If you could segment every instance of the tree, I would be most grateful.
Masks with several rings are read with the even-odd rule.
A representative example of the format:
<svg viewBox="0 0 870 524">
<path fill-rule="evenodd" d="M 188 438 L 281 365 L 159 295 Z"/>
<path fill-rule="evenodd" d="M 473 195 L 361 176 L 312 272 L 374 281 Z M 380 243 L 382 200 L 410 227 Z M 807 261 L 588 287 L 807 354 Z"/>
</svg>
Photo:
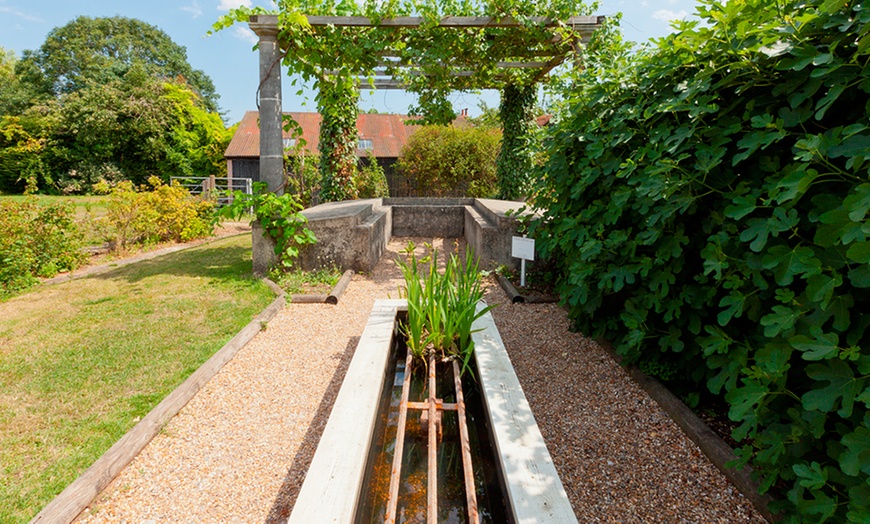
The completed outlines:
<svg viewBox="0 0 870 524">
<path fill-rule="evenodd" d="M 38 51 L 26 51 L 17 69 L 22 78 L 40 92 L 54 97 L 72 93 L 93 84 L 103 85 L 122 78 L 135 66 L 143 67 L 147 74 L 167 80 L 181 77 L 202 99 L 202 103 L 211 111 L 218 111 L 217 96 L 213 83 L 203 71 L 193 69 L 187 61 L 186 49 L 174 43 L 166 33 L 156 27 L 141 21 L 124 17 L 94 18 L 82 16 L 65 25 L 52 30 Z"/>
<path fill-rule="evenodd" d="M 14 52 L 0 47 L 0 116 L 5 115 L 16 115 L 29 105 L 32 95 L 27 85 L 20 82 L 16 71 L 16 67 L 19 61 Z"/>
</svg>

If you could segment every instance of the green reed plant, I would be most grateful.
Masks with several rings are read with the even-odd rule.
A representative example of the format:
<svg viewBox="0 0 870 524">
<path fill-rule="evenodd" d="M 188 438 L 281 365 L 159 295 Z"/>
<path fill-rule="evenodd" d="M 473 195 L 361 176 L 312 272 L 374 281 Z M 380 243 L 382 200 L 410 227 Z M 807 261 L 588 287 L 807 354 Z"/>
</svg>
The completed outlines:
<svg viewBox="0 0 870 524">
<path fill-rule="evenodd" d="M 403 326 L 404 333 L 408 339 L 408 348 L 416 358 L 425 359 L 430 350 L 441 354 L 441 359 L 459 358 L 463 363 L 463 372 L 467 369 L 473 349 L 473 342 L 471 338 L 473 322 L 494 307 L 486 306 L 478 309 L 478 304 L 483 297 L 479 262 L 473 255 L 473 251 L 469 251 L 463 261 L 456 253 L 449 255 L 443 273 L 438 271 L 438 254 L 436 249 L 427 244 L 428 255 L 418 261 L 413 243 L 409 243 L 405 251 L 407 261 L 399 259 L 398 263 L 405 278 L 404 294 L 408 304 L 408 320 Z M 421 275 L 420 262 L 428 264 L 428 271 Z"/>
</svg>

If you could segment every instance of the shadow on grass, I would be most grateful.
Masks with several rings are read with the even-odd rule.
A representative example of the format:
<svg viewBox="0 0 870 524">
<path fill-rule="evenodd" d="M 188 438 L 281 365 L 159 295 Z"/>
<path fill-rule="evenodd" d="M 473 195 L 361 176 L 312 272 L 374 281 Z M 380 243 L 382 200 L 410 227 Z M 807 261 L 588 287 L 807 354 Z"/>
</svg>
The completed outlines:
<svg viewBox="0 0 870 524">
<path fill-rule="evenodd" d="M 230 238 L 160 256 L 152 259 L 144 260 L 88 277 L 93 279 L 114 280 L 120 279 L 133 283 L 158 275 L 168 275 L 197 278 L 205 278 L 222 281 L 254 280 L 252 269 L 250 239 L 238 238 Z"/>
<path fill-rule="evenodd" d="M 356 348 L 361 337 L 351 337 L 343 353 L 340 357 L 340 361 L 328 385 L 318 408 L 288 471 L 265 522 L 269 524 L 285 523 L 290 515 L 318 444 Z"/>
</svg>

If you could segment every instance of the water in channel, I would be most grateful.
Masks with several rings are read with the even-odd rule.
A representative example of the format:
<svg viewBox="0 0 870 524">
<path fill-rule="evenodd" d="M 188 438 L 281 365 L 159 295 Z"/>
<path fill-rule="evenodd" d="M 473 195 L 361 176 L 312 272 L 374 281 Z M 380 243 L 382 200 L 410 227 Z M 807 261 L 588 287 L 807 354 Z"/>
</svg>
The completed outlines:
<svg viewBox="0 0 870 524">
<path fill-rule="evenodd" d="M 403 337 L 397 333 L 393 338 L 393 344 L 379 409 L 379 416 L 368 460 L 366 477 L 359 502 L 356 523 L 383 524 L 387 508 L 390 482 L 399 414 L 406 349 Z M 487 418 L 478 387 L 474 380 L 467 374 L 462 378 L 480 523 L 509 523 L 502 484 L 490 439 Z M 420 423 L 420 410 L 408 409 L 396 523 L 425 523 L 427 514 L 428 428 Z M 468 522 L 457 412 L 444 410 L 442 414 L 443 437 L 438 444 L 438 523 L 460 524 Z M 439 362 L 437 372 L 437 397 L 448 403 L 456 402 L 451 365 Z M 428 395 L 426 369 L 422 363 L 414 363 L 409 401 L 425 401 Z"/>
</svg>

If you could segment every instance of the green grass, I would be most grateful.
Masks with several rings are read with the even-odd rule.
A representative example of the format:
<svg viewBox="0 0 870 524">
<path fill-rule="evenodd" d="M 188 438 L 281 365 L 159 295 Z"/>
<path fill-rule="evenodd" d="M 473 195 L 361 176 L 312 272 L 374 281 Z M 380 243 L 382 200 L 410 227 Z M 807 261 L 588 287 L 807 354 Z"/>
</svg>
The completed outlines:
<svg viewBox="0 0 870 524">
<path fill-rule="evenodd" d="M 287 294 L 329 294 L 337 283 L 343 273 L 339 269 L 329 268 L 313 271 L 292 270 L 287 272 L 280 272 L 274 271 L 270 273 L 270 278 L 282 288 Z"/>
<path fill-rule="evenodd" d="M 251 236 L 239 236 L 124 267 L 102 275 L 42 288 L 0 304 L 0 522 L 26 522 L 33 516 L 254 317 L 274 298 L 263 283 L 251 277 Z"/>
</svg>

